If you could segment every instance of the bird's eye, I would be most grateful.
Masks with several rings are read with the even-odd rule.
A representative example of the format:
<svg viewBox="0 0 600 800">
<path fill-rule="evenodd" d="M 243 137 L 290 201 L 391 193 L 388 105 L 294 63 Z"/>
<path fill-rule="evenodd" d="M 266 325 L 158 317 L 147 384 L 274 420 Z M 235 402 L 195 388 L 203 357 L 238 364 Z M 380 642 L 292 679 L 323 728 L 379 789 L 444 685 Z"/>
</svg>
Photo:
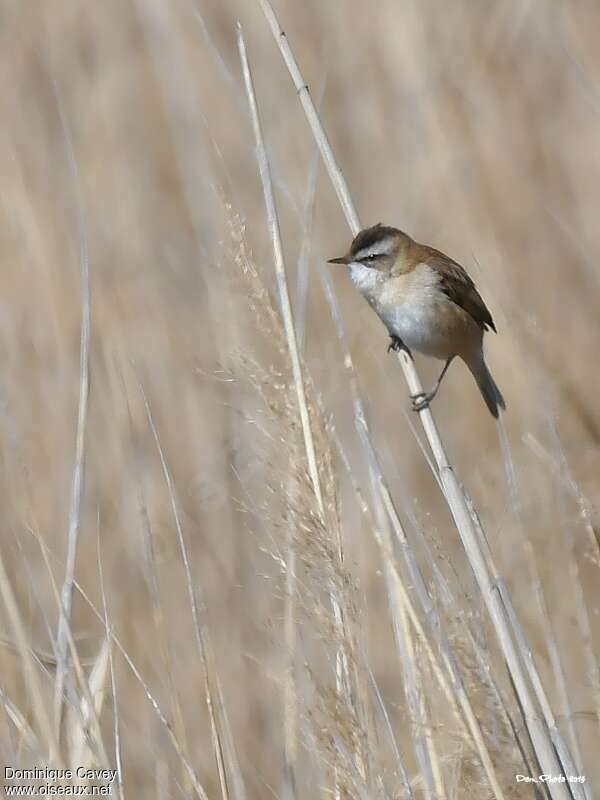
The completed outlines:
<svg viewBox="0 0 600 800">
<path fill-rule="evenodd" d="M 379 257 L 377 255 L 373 254 L 365 256 L 362 260 L 365 261 L 370 262 L 375 260 Z"/>
</svg>

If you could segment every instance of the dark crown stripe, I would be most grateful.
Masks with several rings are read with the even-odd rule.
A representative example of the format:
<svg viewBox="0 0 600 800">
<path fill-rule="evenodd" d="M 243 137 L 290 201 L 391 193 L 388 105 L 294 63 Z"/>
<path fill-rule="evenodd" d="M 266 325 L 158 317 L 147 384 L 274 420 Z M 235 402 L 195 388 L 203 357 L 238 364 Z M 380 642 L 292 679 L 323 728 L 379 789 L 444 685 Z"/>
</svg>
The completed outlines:
<svg viewBox="0 0 600 800">
<path fill-rule="evenodd" d="M 353 255 L 362 250 L 369 248 L 376 243 L 390 236 L 396 236 L 399 232 L 396 228 L 385 226 L 380 223 L 370 228 L 363 230 L 356 236 L 351 245 L 350 254 Z"/>
</svg>

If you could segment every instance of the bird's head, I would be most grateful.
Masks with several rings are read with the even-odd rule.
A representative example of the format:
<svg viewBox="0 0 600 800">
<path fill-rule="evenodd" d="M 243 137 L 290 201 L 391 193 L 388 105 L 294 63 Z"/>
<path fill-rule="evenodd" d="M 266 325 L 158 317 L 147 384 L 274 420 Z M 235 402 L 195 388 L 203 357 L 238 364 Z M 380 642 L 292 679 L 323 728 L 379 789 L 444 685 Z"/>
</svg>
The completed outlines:
<svg viewBox="0 0 600 800">
<path fill-rule="evenodd" d="M 379 224 L 363 230 L 355 237 L 347 254 L 341 257 L 330 259 L 328 263 L 341 264 L 350 267 L 364 267 L 376 270 L 383 273 L 390 272 L 400 253 L 411 241 L 407 235 L 398 229 Z"/>
</svg>

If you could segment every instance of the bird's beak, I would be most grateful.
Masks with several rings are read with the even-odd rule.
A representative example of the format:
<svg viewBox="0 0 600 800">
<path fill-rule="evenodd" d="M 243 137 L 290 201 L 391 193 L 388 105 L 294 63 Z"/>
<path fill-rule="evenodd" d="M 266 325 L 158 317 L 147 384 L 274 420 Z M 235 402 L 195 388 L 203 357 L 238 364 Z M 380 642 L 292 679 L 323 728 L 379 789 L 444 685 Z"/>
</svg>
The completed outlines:
<svg viewBox="0 0 600 800">
<path fill-rule="evenodd" d="M 349 262 L 349 258 L 346 256 L 331 259 L 326 263 L 336 264 L 347 265 Z"/>
</svg>

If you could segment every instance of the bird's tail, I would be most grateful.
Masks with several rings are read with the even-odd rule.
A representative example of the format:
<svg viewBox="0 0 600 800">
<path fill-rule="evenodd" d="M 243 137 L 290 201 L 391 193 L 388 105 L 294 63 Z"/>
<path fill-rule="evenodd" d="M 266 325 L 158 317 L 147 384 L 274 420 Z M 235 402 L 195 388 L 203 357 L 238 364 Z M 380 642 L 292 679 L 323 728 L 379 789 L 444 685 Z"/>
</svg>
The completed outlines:
<svg viewBox="0 0 600 800">
<path fill-rule="evenodd" d="M 474 377 L 478 385 L 484 400 L 491 414 L 498 419 L 500 409 L 505 410 L 506 408 L 505 401 L 485 362 L 482 353 L 479 358 L 472 363 L 467 364 Z"/>
</svg>

